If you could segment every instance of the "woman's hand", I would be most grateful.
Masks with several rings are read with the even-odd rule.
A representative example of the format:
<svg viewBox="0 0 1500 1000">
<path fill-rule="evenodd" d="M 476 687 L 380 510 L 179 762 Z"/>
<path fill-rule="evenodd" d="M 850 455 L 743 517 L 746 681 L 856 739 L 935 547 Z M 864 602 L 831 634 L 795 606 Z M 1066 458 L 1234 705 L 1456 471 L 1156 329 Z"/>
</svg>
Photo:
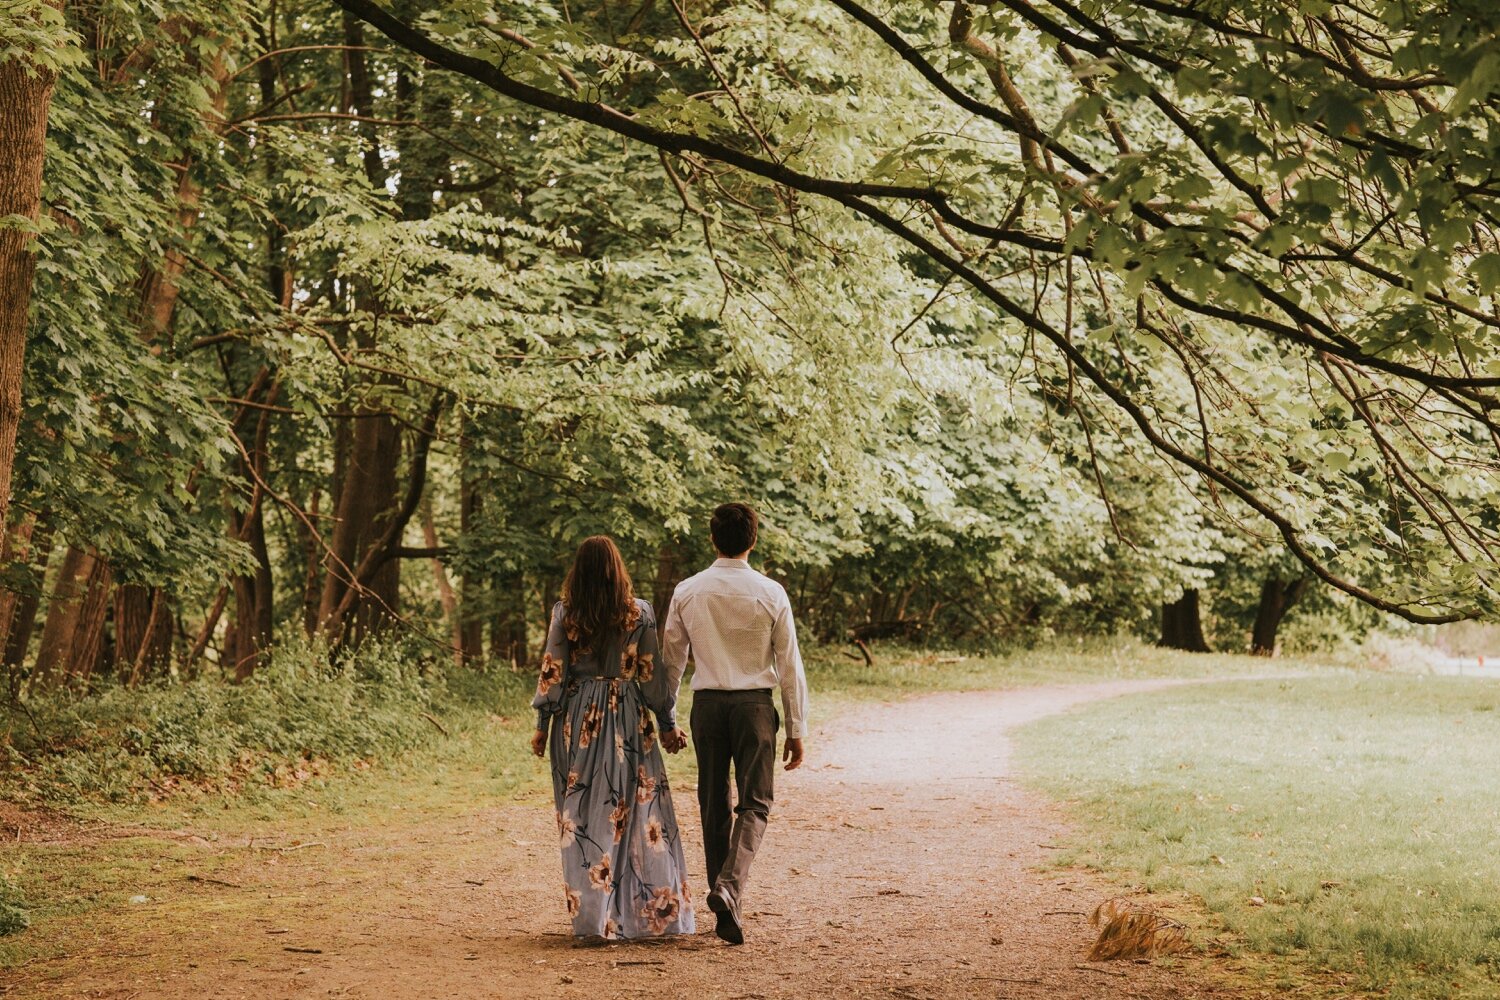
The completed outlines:
<svg viewBox="0 0 1500 1000">
<path fill-rule="evenodd" d="M 533 732 L 530 742 L 531 753 L 538 757 L 543 757 L 545 753 L 547 737 L 546 731 L 537 730 Z"/>
</svg>

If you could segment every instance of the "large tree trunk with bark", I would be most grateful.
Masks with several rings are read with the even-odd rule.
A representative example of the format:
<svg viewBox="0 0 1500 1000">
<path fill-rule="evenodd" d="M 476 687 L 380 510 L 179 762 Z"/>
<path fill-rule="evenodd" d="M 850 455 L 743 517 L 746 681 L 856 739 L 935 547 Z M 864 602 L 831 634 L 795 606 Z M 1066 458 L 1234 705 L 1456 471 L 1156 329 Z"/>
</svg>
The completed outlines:
<svg viewBox="0 0 1500 1000">
<path fill-rule="evenodd" d="M 111 568 L 93 549 L 68 548 L 60 568 L 40 642 L 35 670 L 31 683 L 34 690 L 49 690 L 66 684 L 86 681 L 92 674 L 102 649 L 105 623 L 110 601 Z"/>
<path fill-rule="evenodd" d="M 31 233 L 5 220 L 18 217 L 30 220 L 38 219 L 48 114 L 55 83 L 55 73 L 35 65 L 21 53 L 0 60 L 0 531 L 8 524 L 10 496 L 22 408 L 22 384 L 28 315 L 35 267 Z M 60 0 L 52 5 L 61 10 Z"/>
<path fill-rule="evenodd" d="M 114 604 L 115 652 L 115 668 L 120 681 L 130 687 L 146 677 L 164 672 L 170 660 L 173 634 L 172 610 L 170 602 L 161 588 L 126 583 L 116 587 Z"/>
<path fill-rule="evenodd" d="M 1199 592 L 1195 589 L 1187 589 L 1177 601 L 1163 605 L 1161 637 L 1159 643 L 1163 647 L 1193 652 L 1211 652 L 1210 648 L 1205 638 L 1202 625 Z"/>
<path fill-rule="evenodd" d="M 426 485 L 427 459 L 448 394 L 439 392 L 432 400 L 414 438 L 404 499 L 391 508 L 378 508 L 369 503 L 372 497 L 379 503 L 394 490 L 398 435 L 389 446 L 370 454 L 365 446 L 373 437 L 365 424 L 379 428 L 390 421 L 361 421 L 356 430 L 355 445 L 340 506 L 319 617 L 322 629 L 337 642 L 360 642 L 365 635 L 397 618 L 402 533 L 417 511 Z M 377 474 L 383 477 L 372 490 L 359 490 L 356 486 Z M 378 461 L 375 472 L 362 463 Z M 359 553 L 353 561 L 342 552 Z"/>
<path fill-rule="evenodd" d="M 1273 573 L 1263 581 L 1260 601 L 1252 631 L 1251 654 L 1271 657 L 1277 655 L 1277 636 L 1280 625 L 1291 608 L 1301 599 L 1311 582 L 1309 575 L 1288 581 Z"/>
<path fill-rule="evenodd" d="M 340 639 L 357 640 L 386 623 L 398 610 L 400 562 L 389 558 L 365 581 L 354 581 L 355 573 L 387 531 L 397 508 L 397 467 L 400 455 L 400 434 L 394 421 L 384 412 L 362 407 L 353 427 L 352 444 L 337 507 L 318 616 L 320 629 Z M 358 591 L 352 599 L 353 611 L 345 621 L 338 614 L 338 609 L 345 604 L 352 586 Z"/>
</svg>

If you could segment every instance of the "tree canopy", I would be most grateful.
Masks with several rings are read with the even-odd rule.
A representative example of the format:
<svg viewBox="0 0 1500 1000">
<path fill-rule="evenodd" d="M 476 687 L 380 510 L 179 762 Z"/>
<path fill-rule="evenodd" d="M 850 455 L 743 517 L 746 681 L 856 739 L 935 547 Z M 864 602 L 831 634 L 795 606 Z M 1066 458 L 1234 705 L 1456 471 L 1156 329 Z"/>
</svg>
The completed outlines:
<svg viewBox="0 0 1500 1000">
<path fill-rule="evenodd" d="M 56 74 L 37 221 L 6 224 L 37 235 L 1 616 L 12 670 L 46 683 L 110 666 L 125 679 L 207 658 L 243 677 L 281 627 L 348 641 L 396 621 L 465 657 L 525 655 L 573 544 L 598 530 L 621 537 L 645 594 L 659 598 L 706 553 L 704 513 L 723 498 L 750 499 L 768 515 L 763 555 L 821 636 L 938 630 L 983 639 L 1036 627 L 1152 628 L 1163 607 L 1215 592 L 1235 643 L 1250 637 L 1250 618 L 1295 603 L 1350 622 L 1380 610 L 1419 623 L 1489 615 L 1496 609 L 1500 154 L 1500 13 L 1475 2 L 891 2 L 388 3 L 368 0 L 59 5 L 27 0 L 0 13 L 1 59 Z"/>
<path fill-rule="evenodd" d="M 823 195 L 898 238 L 929 264 L 960 278 L 1013 326 L 1037 337 L 1157 451 L 1269 523 L 1298 558 L 1328 582 L 1377 606 L 1422 621 L 1465 613 L 1426 608 L 1491 598 L 1489 487 L 1482 475 L 1468 504 L 1432 480 L 1443 464 L 1493 472 L 1495 367 L 1486 349 L 1497 325 L 1492 294 L 1500 274 L 1494 239 L 1496 15 L 1481 4 L 1143 4 L 899 3 L 880 15 L 849 0 L 817 5 L 718 5 L 699 26 L 674 2 L 675 40 L 534 9 L 450 6 L 413 26 L 368 0 L 338 0 L 406 48 L 515 100 L 609 130 L 689 161 L 725 165 L 772 187 L 730 203 L 794 227 L 798 202 L 776 191 Z M 1418 578 L 1369 586 L 1374 551 L 1395 556 Z M 1128 348 L 1117 336 L 1176 360 L 1145 369 L 1148 386 L 1133 382 Z M 1062 295 L 1025 297 L 1024 285 L 1060 268 Z M 1237 376 L 1269 364 L 1291 370 L 1250 392 Z M 1188 395 L 1194 409 L 1180 422 L 1159 400 Z M 1276 441 L 1276 423 L 1312 432 Z M 986 79 L 996 100 L 975 96 Z"/>
</svg>

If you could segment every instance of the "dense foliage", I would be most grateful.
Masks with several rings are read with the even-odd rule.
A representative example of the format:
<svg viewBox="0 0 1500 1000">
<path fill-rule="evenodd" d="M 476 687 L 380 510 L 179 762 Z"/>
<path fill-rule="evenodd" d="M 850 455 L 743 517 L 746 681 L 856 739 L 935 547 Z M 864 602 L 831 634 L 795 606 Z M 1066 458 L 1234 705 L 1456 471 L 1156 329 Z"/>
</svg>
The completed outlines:
<svg viewBox="0 0 1500 1000">
<path fill-rule="evenodd" d="M 60 21 L 25 0 L 2 15 L 26 29 L 0 59 L 48 48 L 55 73 L 16 467 L 0 600 L 11 692 L 220 670 L 242 679 L 265 666 L 277 630 L 338 646 L 397 624 L 444 658 L 526 661 L 573 545 L 600 530 L 623 541 L 643 594 L 658 601 L 708 557 L 704 514 L 721 499 L 748 498 L 767 514 L 761 554 L 817 637 L 902 635 L 985 642 L 1052 629 L 1130 630 L 1270 652 L 1289 607 L 1308 613 L 1312 638 L 1369 627 L 1378 608 L 1417 621 L 1490 614 L 1495 604 L 1499 247 L 1496 237 L 1500 78 L 1496 14 L 1484 3 L 1033 3 L 827 2 L 376 5 L 368 0 L 69 5 Z"/>
</svg>

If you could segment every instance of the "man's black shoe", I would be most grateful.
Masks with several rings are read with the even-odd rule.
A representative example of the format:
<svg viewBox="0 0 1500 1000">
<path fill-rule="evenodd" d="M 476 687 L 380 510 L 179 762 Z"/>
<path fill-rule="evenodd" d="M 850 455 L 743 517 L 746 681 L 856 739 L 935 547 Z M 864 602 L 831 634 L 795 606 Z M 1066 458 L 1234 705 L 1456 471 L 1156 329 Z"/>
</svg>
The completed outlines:
<svg viewBox="0 0 1500 1000">
<path fill-rule="evenodd" d="M 733 945 L 742 945 L 744 941 L 743 931 L 740 923 L 727 900 L 716 889 L 707 895 L 708 906 L 717 916 L 715 932 L 720 938 Z"/>
</svg>

